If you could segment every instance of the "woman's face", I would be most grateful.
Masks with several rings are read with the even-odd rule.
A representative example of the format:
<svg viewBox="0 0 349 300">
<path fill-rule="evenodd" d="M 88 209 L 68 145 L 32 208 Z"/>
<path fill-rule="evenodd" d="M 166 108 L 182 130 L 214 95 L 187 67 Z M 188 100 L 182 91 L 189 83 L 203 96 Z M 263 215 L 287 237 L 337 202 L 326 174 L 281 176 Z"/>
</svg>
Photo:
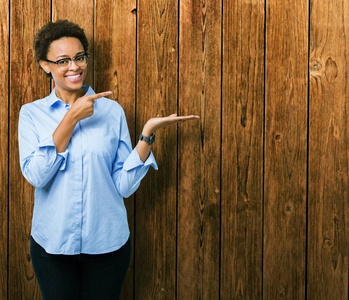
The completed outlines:
<svg viewBox="0 0 349 300">
<path fill-rule="evenodd" d="M 57 64 L 51 63 L 45 61 L 41 61 L 40 64 L 46 72 L 50 72 L 55 82 L 56 89 L 64 93 L 68 91 L 73 92 L 81 89 L 82 85 L 87 73 L 87 66 L 79 67 L 73 59 L 69 68 L 65 71 L 60 70 Z M 48 60 L 55 61 L 66 58 L 74 58 L 77 56 L 86 53 L 79 39 L 72 37 L 64 37 L 60 39 L 53 41 L 50 46 L 48 51 L 47 58 Z"/>
</svg>

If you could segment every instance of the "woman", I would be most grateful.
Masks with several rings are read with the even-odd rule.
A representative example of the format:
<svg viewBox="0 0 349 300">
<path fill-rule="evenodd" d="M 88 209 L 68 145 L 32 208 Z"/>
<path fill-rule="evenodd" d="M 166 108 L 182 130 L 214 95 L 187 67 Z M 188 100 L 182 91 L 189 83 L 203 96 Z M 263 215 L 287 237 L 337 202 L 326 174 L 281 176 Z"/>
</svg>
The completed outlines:
<svg viewBox="0 0 349 300">
<path fill-rule="evenodd" d="M 180 117 L 173 115 L 163 118 L 152 118 L 144 126 L 136 147 L 132 150 L 131 142 L 124 111 L 118 103 L 106 98 L 111 92 L 95 93 L 90 87 L 82 85 L 87 72 L 88 52 L 88 42 L 83 30 L 77 25 L 66 20 L 60 20 L 56 22 L 49 22 L 38 31 L 34 41 L 35 57 L 39 65 L 49 77 L 53 78 L 55 87 L 48 97 L 23 105 L 20 112 L 18 132 L 21 170 L 25 178 L 36 188 L 31 235 L 31 257 L 36 276 L 44 299 L 117 299 L 128 268 L 131 250 L 126 210 L 123 199 L 128 197 L 135 192 L 150 166 L 158 169 L 151 149 L 157 129 L 172 124 L 200 118 L 192 115 Z"/>
</svg>

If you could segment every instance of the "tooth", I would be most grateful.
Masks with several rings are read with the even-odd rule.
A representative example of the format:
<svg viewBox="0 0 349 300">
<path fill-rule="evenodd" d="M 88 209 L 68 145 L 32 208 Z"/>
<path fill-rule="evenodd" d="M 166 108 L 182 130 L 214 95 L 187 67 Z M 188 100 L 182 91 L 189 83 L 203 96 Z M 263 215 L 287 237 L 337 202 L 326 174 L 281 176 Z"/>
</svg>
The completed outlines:
<svg viewBox="0 0 349 300">
<path fill-rule="evenodd" d="M 76 75 L 70 76 L 67 77 L 71 78 L 76 78 L 80 76 L 80 74 Z"/>
</svg>

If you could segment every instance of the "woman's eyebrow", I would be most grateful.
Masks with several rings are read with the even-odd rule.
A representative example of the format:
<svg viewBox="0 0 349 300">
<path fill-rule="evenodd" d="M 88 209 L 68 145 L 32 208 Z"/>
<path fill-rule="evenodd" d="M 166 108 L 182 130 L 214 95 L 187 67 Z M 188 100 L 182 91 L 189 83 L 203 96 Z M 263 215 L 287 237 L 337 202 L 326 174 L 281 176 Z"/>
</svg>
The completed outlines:
<svg viewBox="0 0 349 300">
<path fill-rule="evenodd" d="M 63 54 L 61 55 L 60 55 L 56 57 L 57 59 L 60 58 L 64 58 L 69 57 L 69 55 Z M 81 54 L 85 54 L 85 51 L 81 51 L 77 53 L 76 53 L 74 57 L 75 57 Z"/>
</svg>

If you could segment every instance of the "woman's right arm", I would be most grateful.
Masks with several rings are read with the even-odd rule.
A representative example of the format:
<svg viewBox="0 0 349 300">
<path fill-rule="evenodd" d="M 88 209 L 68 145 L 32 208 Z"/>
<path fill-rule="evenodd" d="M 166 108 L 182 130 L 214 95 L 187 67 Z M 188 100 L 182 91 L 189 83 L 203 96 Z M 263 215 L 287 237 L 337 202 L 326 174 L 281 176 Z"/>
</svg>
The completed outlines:
<svg viewBox="0 0 349 300">
<path fill-rule="evenodd" d="M 64 117 L 53 133 L 44 138 L 40 137 L 31 118 L 30 114 L 26 108 L 22 107 L 19 118 L 18 135 L 21 169 L 24 176 L 34 187 L 41 188 L 45 187 L 58 170 L 64 171 L 68 154 L 67 146 L 71 138 L 74 128 L 79 121 L 92 115 L 94 100 L 104 96 L 110 95 L 110 91 L 92 95 L 86 95 L 76 100 Z"/>
<path fill-rule="evenodd" d="M 66 114 L 58 126 L 53 134 L 53 139 L 56 145 L 57 153 L 63 152 L 65 151 L 70 140 L 73 132 L 76 125 L 80 120 L 84 119 L 93 115 L 94 109 L 94 101 L 99 98 L 109 96 L 112 92 L 109 91 L 91 95 L 86 95 L 76 100 Z"/>
<path fill-rule="evenodd" d="M 18 138 L 21 170 L 23 175 L 34 187 L 41 188 L 45 187 L 50 180 L 57 171 L 58 170 L 65 170 L 65 163 L 68 156 L 68 150 L 57 154 L 55 144 L 52 137 L 52 133 L 45 136 L 40 136 L 32 119 L 30 111 L 24 106 L 20 110 L 18 129 Z"/>
</svg>

